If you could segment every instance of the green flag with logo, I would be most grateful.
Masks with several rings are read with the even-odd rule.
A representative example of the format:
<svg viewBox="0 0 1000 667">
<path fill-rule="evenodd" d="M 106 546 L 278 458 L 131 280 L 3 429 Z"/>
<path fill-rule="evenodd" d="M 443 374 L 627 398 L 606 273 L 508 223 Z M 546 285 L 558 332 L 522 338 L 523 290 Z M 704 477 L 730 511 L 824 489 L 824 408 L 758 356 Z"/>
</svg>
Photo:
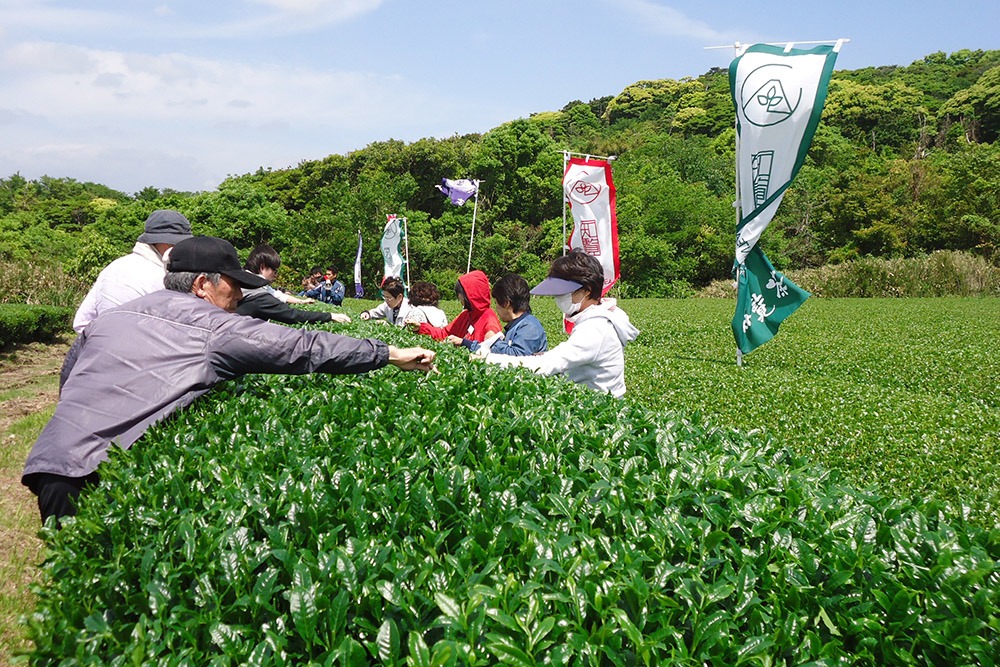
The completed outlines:
<svg viewBox="0 0 1000 667">
<path fill-rule="evenodd" d="M 736 312 L 732 322 L 732 327 L 738 348 L 745 354 L 770 340 L 777 332 L 781 323 L 809 297 L 809 293 L 796 285 L 775 269 L 763 252 L 756 245 L 746 257 L 745 262 L 736 269 L 738 288 Z"/>
<path fill-rule="evenodd" d="M 773 337 L 780 323 L 804 301 L 808 294 L 776 271 L 757 246 L 760 237 L 776 213 L 784 194 L 802 165 L 819 121 L 840 43 L 804 49 L 787 48 L 760 44 L 749 46 L 730 65 L 730 85 L 737 118 L 737 171 L 739 218 L 737 226 L 734 268 L 738 285 L 737 311 L 733 321 L 733 329 L 739 349 L 745 354 Z"/>
</svg>

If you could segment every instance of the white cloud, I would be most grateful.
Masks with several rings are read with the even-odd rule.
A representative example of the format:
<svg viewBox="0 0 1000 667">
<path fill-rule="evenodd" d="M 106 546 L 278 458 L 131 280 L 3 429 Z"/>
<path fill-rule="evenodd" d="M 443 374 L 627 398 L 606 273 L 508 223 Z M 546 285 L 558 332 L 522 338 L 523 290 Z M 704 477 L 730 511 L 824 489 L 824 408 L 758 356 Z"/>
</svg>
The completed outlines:
<svg viewBox="0 0 1000 667">
<path fill-rule="evenodd" d="M 52 3 L 38 0 L 0 0 L 0 14 L 3 18 L 3 30 L 6 36 L 22 34 L 26 31 L 43 31 L 51 33 L 62 32 L 80 35 L 93 30 L 110 31 L 127 29 L 131 22 L 122 12 L 111 12 L 73 7 L 60 7 Z"/>
<path fill-rule="evenodd" d="M 625 11 L 635 17 L 643 29 L 662 35 L 686 38 L 708 42 L 712 45 L 735 41 L 739 37 L 731 31 L 717 30 L 705 22 L 687 17 L 684 13 L 672 7 L 650 0 L 608 0 L 609 5 L 616 9 Z"/>
<path fill-rule="evenodd" d="M 401 83 L 393 77 L 380 77 L 359 72 L 258 65 L 171 53 L 155 55 L 101 50 L 45 42 L 23 43 L 0 52 L 0 99 L 6 107 L 54 118 L 66 115 L 78 119 L 119 118 L 123 121 L 205 120 L 242 118 L 263 121 L 280 118 L 292 121 L 325 119 L 327 123 L 356 123 L 356 119 L 378 114 L 378 97 L 391 94 Z M 194 109 L 195 117 L 187 116 Z"/>
<path fill-rule="evenodd" d="M 272 37 L 280 34 L 284 35 L 315 32 L 333 24 L 346 22 L 374 11 L 382 5 L 383 0 L 245 0 L 248 4 L 262 6 L 273 11 L 259 12 L 247 12 L 249 17 L 196 27 L 188 26 L 192 34 L 202 36 L 210 34 L 219 37 L 247 37 L 256 35 Z"/>
<path fill-rule="evenodd" d="M 358 136 L 372 140 L 386 137 L 385 127 L 406 127 L 414 109 L 428 117 L 426 107 L 436 103 L 401 78 L 350 71 L 248 63 L 173 53 L 151 54 L 96 49 L 39 41 L 0 48 L 0 123 L 7 135 L 0 156 L 0 175 L 21 171 L 29 179 L 45 173 L 101 182 L 130 193 L 150 184 L 184 190 L 212 188 L 229 174 L 251 172 L 261 165 L 282 168 L 306 160 L 359 147 Z M 100 174 L 119 173 L 119 182 L 103 180 Z M 406 110 L 390 102 L 400 98 L 408 99 Z"/>
</svg>

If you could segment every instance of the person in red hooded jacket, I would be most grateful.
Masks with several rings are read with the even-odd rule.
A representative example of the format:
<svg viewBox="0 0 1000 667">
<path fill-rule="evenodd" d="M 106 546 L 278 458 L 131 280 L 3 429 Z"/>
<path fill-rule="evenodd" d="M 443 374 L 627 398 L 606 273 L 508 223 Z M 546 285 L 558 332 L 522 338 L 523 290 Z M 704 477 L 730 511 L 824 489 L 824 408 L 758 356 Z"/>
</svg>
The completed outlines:
<svg viewBox="0 0 1000 667">
<path fill-rule="evenodd" d="M 446 340 L 457 346 L 466 341 L 482 342 L 488 338 L 502 331 L 502 326 L 497 315 L 490 306 L 490 287 L 488 278 L 484 272 L 476 270 L 461 276 L 456 284 L 456 295 L 465 308 L 453 321 L 444 327 L 435 327 L 427 323 L 410 323 L 411 329 L 419 333 L 430 335 L 436 340 Z"/>
</svg>

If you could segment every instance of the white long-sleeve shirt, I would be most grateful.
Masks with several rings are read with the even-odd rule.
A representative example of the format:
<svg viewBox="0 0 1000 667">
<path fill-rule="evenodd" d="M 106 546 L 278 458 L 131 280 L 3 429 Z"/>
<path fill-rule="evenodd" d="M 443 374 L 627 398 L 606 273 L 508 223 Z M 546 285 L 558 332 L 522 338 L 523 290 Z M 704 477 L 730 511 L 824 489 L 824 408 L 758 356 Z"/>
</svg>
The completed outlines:
<svg viewBox="0 0 1000 667">
<path fill-rule="evenodd" d="M 73 327 L 77 333 L 81 333 L 92 320 L 105 311 L 144 295 L 164 288 L 163 284 L 166 257 L 162 257 L 151 244 L 137 242 L 130 254 L 116 259 L 103 269 L 92 287 L 79 306 L 74 318 Z"/>
<path fill-rule="evenodd" d="M 490 353 L 484 358 L 487 363 L 497 364 L 503 367 L 518 366 L 528 368 L 542 375 L 564 374 L 573 381 L 620 398 L 626 391 L 624 369 L 624 346 L 638 336 L 639 332 L 630 322 L 626 313 L 616 307 L 613 300 L 607 299 L 600 304 L 591 306 L 570 321 L 575 325 L 569 339 L 542 355 L 517 357 Z"/>
<path fill-rule="evenodd" d="M 395 310 L 391 308 L 384 302 L 371 309 L 365 311 L 371 320 L 384 319 L 389 323 L 400 327 L 404 326 L 407 317 L 413 308 L 409 303 L 407 298 L 403 297 L 399 307 Z"/>
</svg>

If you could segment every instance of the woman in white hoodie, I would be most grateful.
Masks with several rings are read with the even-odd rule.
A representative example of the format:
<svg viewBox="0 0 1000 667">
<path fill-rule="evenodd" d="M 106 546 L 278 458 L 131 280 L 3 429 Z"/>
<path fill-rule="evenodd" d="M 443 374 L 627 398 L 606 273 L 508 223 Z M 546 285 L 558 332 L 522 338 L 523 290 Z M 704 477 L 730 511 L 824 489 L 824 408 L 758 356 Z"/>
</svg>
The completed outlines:
<svg viewBox="0 0 1000 667">
<path fill-rule="evenodd" d="M 547 278 L 531 290 L 532 295 L 555 297 L 556 304 L 573 327 L 569 339 L 547 352 L 539 355 L 523 357 L 489 354 L 484 357 L 486 362 L 505 366 L 519 366 L 531 369 L 542 375 L 564 374 L 573 381 L 620 398 L 626 391 L 624 372 L 624 346 L 638 336 L 639 332 L 630 322 L 627 314 L 616 306 L 614 299 L 603 299 L 604 274 L 600 261 L 577 248 L 552 263 Z"/>
</svg>

